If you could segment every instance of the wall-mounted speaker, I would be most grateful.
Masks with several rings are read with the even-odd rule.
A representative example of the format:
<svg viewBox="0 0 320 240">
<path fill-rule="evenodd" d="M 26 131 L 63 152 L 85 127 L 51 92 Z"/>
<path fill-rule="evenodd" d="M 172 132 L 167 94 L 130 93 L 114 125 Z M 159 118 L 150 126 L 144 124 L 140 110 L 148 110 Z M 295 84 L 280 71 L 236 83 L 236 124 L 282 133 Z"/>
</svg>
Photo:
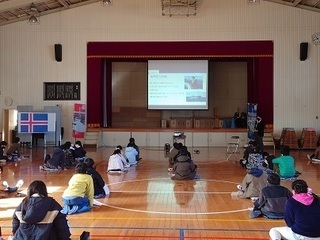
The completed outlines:
<svg viewBox="0 0 320 240">
<path fill-rule="evenodd" d="M 300 61 L 305 61 L 307 59 L 308 49 L 308 42 L 303 42 L 301 43 L 300 44 Z"/>
<path fill-rule="evenodd" d="M 57 62 L 61 62 L 62 60 L 62 45 L 60 44 L 54 44 L 55 55 L 55 59 Z"/>
</svg>

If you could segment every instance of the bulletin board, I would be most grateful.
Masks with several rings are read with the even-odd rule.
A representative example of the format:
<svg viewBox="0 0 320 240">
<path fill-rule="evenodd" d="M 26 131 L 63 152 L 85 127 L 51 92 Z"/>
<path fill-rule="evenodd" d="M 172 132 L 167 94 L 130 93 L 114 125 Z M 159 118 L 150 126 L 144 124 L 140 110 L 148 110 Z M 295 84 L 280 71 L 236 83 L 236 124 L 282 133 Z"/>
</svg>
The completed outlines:
<svg viewBox="0 0 320 240">
<path fill-rule="evenodd" d="M 44 100 L 80 100 L 80 82 L 44 82 Z"/>
</svg>

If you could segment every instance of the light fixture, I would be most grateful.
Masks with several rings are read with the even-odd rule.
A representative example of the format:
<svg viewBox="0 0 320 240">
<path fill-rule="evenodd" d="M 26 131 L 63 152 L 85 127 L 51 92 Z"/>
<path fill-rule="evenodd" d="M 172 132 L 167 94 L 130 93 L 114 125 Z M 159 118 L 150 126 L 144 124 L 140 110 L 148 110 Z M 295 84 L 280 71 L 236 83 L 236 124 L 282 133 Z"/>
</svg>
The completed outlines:
<svg viewBox="0 0 320 240">
<path fill-rule="evenodd" d="M 37 12 L 38 14 L 38 10 L 33 2 L 32 4 L 31 2 L 30 9 L 31 13 L 32 11 L 32 15 L 29 17 L 28 22 L 31 24 L 37 24 L 41 21 L 39 21 L 39 17 L 36 16 Z"/>
<path fill-rule="evenodd" d="M 102 5 L 111 5 L 112 4 L 112 0 L 102 0 Z"/>
<path fill-rule="evenodd" d="M 32 15 L 33 16 L 30 16 L 28 20 L 29 22 L 29 23 L 33 24 L 38 23 L 38 18 L 36 16 Z"/>
</svg>

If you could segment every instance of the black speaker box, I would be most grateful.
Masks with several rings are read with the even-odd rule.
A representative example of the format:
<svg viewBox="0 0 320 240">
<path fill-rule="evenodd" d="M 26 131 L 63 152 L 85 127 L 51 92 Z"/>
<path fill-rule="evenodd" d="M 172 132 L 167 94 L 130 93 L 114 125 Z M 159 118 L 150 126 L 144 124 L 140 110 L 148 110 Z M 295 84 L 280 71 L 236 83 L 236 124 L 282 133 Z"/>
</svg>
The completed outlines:
<svg viewBox="0 0 320 240">
<path fill-rule="evenodd" d="M 55 59 L 57 62 L 61 62 L 62 60 L 62 45 L 60 44 L 56 44 L 54 45 L 55 53 Z"/>
<path fill-rule="evenodd" d="M 301 43 L 300 44 L 300 61 L 305 61 L 307 59 L 308 47 L 308 42 L 303 42 Z"/>
</svg>

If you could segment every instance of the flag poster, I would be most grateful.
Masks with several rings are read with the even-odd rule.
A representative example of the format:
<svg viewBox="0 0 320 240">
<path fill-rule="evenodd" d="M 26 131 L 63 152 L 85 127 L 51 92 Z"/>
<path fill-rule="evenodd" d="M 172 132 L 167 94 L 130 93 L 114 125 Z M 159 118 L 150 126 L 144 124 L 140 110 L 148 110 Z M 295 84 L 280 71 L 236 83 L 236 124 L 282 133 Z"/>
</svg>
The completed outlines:
<svg viewBox="0 0 320 240">
<path fill-rule="evenodd" d="M 55 131 L 56 113 L 36 112 L 21 112 L 19 113 L 18 114 L 18 132 L 21 133 L 42 133 L 53 132 Z"/>
<path fill-rule="evenodd" d="M 258 104 L 250 103 L 248 103 L 247 106 L 247 119 L 248 137 L 249 139 L 253 139 L 255 138 L 254 135 L 255 124 L 257 115 L 257 110 Z"/>
<path fill-rule="evenodd" d="M 84 138 L 85 131 L 86 127 L 85 122 L 86 124 L 86 106 L 85 104 L 81 104 L 75 103 L 74 105 L 74 109 L 73 126 L 73 137 L 76 138 Z"/>
</svg>

